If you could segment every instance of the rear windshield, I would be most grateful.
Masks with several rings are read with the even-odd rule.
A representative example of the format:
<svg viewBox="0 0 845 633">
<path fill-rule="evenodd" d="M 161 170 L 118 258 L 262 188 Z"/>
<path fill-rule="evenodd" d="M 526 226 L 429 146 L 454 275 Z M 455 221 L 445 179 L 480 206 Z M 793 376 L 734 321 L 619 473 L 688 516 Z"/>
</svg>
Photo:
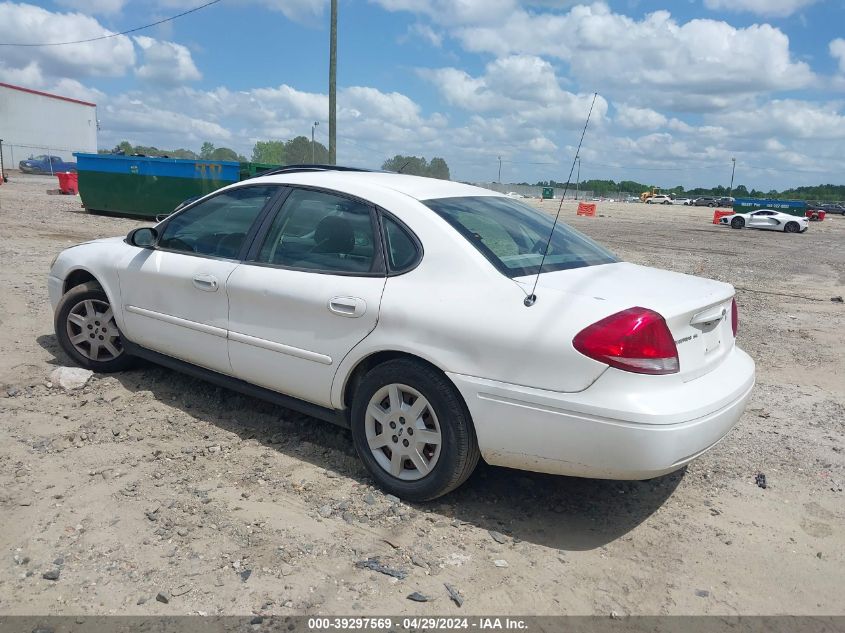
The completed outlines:
<svg viewBox="0 0 845 633">
<path fill-rule="evenodd" d="M 538 274 L 553 222 L 554 217 L 516 200 L 494 196 L 448 198 L 429 200 L 423 202 L 444 219 L 460 233 L 498 269 L 510 278 Z M 547 272 L 612 263 L 619 261 L 615 256 L 585 236 L 559 221 L 555 228 L 542 269 Z"/>
</svg>

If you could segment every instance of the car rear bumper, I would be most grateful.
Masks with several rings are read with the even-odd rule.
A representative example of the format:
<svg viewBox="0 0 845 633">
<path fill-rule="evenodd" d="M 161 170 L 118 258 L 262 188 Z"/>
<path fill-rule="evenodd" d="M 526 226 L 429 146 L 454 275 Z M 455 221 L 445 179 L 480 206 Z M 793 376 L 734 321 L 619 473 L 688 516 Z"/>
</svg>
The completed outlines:
<svg viewBox="0 0 845 633">
<path fill-rule="evenodd" d="M 557 393 L 457 374 L 448 374 L 464 397 L 473 418 L 482 455 L 490 464 L 553 474 L 610 479 L 647 479 L 679 469 L 719 442 L 737 422 L 744 410 L 755 381 L 754 363 L 747 354 L 735 347 L 719 367 L 702 377 L 686 382 L 674 376 L 643 376 L 609 369 L 590 388 L 578 393 Z"/>
</svg>

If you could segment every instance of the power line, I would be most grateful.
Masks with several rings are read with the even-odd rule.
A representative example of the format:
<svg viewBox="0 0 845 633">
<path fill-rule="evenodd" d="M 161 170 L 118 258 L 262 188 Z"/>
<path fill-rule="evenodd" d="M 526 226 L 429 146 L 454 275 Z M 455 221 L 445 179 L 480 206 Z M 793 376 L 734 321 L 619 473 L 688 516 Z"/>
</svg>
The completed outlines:
<svg viewBox="0 0 845 633">
<path fill-rule="evenodd" d="M 120 32 L 97 37 L 73 41 L 46 43 L 4 43 L 0 42 L 0 46 L 19 47 L 43 47 L 58 46 L 88 43 L 112 38 L 132 33 L 153 27 L 176 19 L 198 11 L 215 4 L 221 2 L 221 0 L 212 0 L 204 4 L 170 17 L 142 26 Z"/>
</svg>

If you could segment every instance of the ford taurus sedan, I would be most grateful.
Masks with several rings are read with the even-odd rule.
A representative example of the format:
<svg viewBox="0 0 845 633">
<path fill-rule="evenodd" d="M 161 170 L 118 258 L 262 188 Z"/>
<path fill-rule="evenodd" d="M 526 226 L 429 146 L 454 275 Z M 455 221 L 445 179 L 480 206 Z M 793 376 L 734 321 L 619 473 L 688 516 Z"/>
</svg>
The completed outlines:
<svg viewBox="0 0 845 633">
<path fill-rule="evenodd" d="M 644 479 L 677 470 L 719 442 L 739 420 L 755 382 L 754 362 L 734 343 L 739 319 L 732 285 L 623 262 L 597 244 L 547 214 L 507 196 L 459 183 L 383 172 L 314 168 L 286 170 L 226 187 L 186 206 L 153 227 L 136 228 L 125 238 L 100 239 L 60 252 L 50 269 L 49 290 L 58 341 L 76 363 L 99 372 L 119 371 L 139 356 L 348 427 L 361 460 L 385 490 L 409 500 L 430 500 L 459 486 L 471 474 L 481 456 L 490 464 L 563 475 L 617 479 Z"/>
</svg>

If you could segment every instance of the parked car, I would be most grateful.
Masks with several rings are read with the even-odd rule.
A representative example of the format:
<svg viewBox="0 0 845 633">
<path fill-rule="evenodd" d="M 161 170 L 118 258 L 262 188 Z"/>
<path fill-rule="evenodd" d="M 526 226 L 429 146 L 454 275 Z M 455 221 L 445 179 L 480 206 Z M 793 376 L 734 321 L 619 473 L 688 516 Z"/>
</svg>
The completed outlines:
<svg viewBox="0 0 845 633">
<path fill-rule="evenodd" d="M 62 172 L 77 172 L 77 164 L 74 162 L 67 162 L 58 156 L 44 155 L 30 158 L 19 162 L 19 168 L 21 172 L 32 174 L 52 174 Z"/>
<path fill-rule="evenodd" d="M 735 202 L 735 198 L 731 197 L 720 197 L 716 199 L 716 206 L 727 207 L 733 207 Z"/>
<path fill-rule="evenodd" d="M 797 233 L 806 231 L 809 225 L 809 218 L 796 216 L 769 209 L 760 209 L 752 212 L 721 217 L 719 221 L 720 225 L 729 226 L 735 229 L 751 228 L 780 231 L 788 233 Z"/>
<path fill-rule="evenodd" d="M 646 204 L 660 204 L 669 205 L 673 203 L 671 198 L 667 195 L 656 195 L 651 197 L 646 200 Z"/>
<path fill-rule="evenodd" d="M 672 204 L 676 205 L 680 205 L 689 206 L 692 202 L 692 200 L 688 198 L 682 197 L 677 197 L 672 199 Z"/>
<path fill-rule="evenodd" d="M 63 250 L 52 262 L 48 284 L 58 342 L 76 364 L 99 372 L 120 371 L 141 357 L 348 427 L 357 453 L 376 481 L 388 492 L 409 500 L 435 499 L 462 484 L 482 457 L 491 464 L 556 474 L 614 479 L 647 479 L 679 469 L 720 441 L 741 417 L 755 381 L 754 362 L 735 343 L 739 315 L 731 284 L 627 263 L 550 215 L 496 192 L 454 182 L 397 174 L 327 167 L 320 170 L 287 168 L 223 188 L 182 208 L 153 227 L 135 228 L 127 236 L 97 240 Z"/>
<path fill-rule="evenodd" d="M 694 200 L 694 206 L 703 206 L 714 207 L 719 206 L 719 198 L 714 197 L 710 196 L 703 196 L 705 197 L 700 197 Z"/>
<path fill-rule="evenodd" d="M 816 208 L 824 211 L 828 214 L 836 214 L 845 215 L 845 205 L 839 204 L 823 204 Z"/>
</svg>

